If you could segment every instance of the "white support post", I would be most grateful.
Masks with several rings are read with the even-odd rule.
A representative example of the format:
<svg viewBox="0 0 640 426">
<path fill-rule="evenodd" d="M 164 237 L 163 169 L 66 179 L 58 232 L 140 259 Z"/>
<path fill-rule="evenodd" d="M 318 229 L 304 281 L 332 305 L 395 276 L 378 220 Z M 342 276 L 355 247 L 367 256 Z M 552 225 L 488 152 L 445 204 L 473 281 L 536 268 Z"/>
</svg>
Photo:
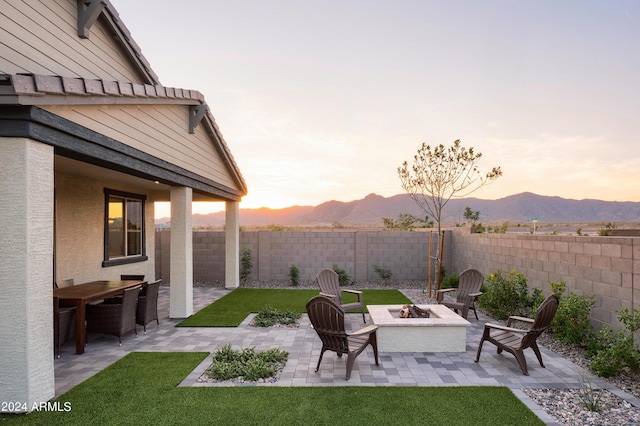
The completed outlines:
<svg viewBox="0 0 640 426">
<path fill-rule="evenodd" d="M 47 401 L 55 396 L 53 336 L 53 308 L 52 299 L 53 277 L 53 219 L 54 197 L 54 152 L 52 147 L 28 139 L 14 138 L 0 139 L 0 215 L 0 332 L 0 401 L 21 403 L 17 411 L 30 411 L 40 403 Z"/>
<path fill-rule="evenodd" d="M 193 258 L 192 213 L 192 189 L 187 187 L 171 187 L 171 221 L 170 266 L 170 318 L 185 318 L 193 314 Z"/>
<path fill-rule="evenodd" d="M 225 230 L 225 287 L 230 289 L 239 287 L 239 251 L 240 247 L 239 240 L 239 202 L 229 201 L 226 204 L 226 211 L 225 215 L 226 219 Z"/>
</svg>

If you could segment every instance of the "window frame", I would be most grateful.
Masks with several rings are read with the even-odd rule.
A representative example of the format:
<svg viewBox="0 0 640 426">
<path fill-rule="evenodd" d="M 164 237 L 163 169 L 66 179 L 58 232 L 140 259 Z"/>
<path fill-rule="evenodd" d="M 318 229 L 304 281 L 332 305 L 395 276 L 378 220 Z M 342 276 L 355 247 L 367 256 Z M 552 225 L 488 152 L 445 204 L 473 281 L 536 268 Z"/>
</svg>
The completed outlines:
<svg viewBox="0 0 640 426">
<path fill-rule="evenodd" d="M 104 235 L 103 240 L 104 249 L 102 266 L 106 267 L 148 261 L 148 257 L 146 254 L 146 238 L 145 213 L 146 195 L 131 193 L 112 189 L 104 188 Z M 124 204 L 123 214 L 126 218 L 127 200 L 136 201 L 141 202 L 141 213 L 142 217 L 141 224 L 141 254 L 131 255 L 125 255 L 120 257 L 110 258 L 109 253 L 109 199 L 114 198 L 123 198 Z M 125 252 L 126 254 L 127 234 L 127 227 L 123 226 L 124 239 L 125 243 Z"/>
</svg>

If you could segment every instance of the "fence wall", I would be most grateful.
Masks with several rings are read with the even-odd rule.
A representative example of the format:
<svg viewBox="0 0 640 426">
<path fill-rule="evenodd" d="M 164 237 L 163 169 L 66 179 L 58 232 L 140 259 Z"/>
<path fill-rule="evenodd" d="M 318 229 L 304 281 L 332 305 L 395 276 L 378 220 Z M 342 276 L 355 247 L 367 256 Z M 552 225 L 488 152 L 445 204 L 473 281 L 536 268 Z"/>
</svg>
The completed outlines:
<svg viewBox="0 0 640 426">
<path fill-rule="evenodd" d="M 434 255 L 438 239 L 435 231 L 430 239 L 430 232 L 345 231 L 309 232 L 283 231 L 249 231 L 240 233 L 240 248 L 251 250 L 253 267 L 249 279 L 264 281 L 287 281 L 291 264 L 298 266 L 301 280 L 314 280 L 318 271 L 324 268 L 330 268 L 335 264 L 339 265 L 355 280 L 375 280 L 380 278 L 373 268 L 375 264 L 390 270 L 393 279 L 408 280 L 426 280 L 428 267 L 428 246 L 431 239 Z M 225 281 L 225 239 L 223 231 L 193 231 L 193 273 L 195 283 Z M 156 275 L 165 281 L 169 279 L 170 230 L 157 230 L 156 235 Z M 447 255 L 452 246 L 447 241 L 451 235 L 445 237 L 445 269 L 450 270 L 451 256 Z"/>
<path fill-rule="evenodd" d="M 592 315 L 593 323 L 597 328 L 603 324 L 619 326 L 615 311 L 624 308 L 638 307 L 640 300 L 640 239 L 632 237 L 599 237 L 514 234 L 471 234 L 466 230 L 459 229 L 452 231 L 452 263 L 454 272 L 469 267 L 475 268 L 486 274 L 498 270 L 508 273 L 512 269 L 524 274 L 530 287 L 541 288 L 546 295 L 551 292 L 549 282 L 558 282 L 564 280 L 567 284 L 567 290 L 579 295 L 586 294 L 596 295 L 596 300 Z"/>
<path fill-rule="evenodd" d="M 471 234 L 468 229 L 461 228 L 445 232 L 444 264 L 446 271 L 458 273 L 467 268 L 476 268 L 486 275 L 497 270 L 507 272 L 515 270 L 524 274 L 530 286 L 540 288 L 549 295 L 551 281 L 566 281 L 568 291 L 578 294 L 591 294 L 596 296 L 596 303 L 592 313 L 593 323 L 598 327 L 603 324 L 619 326 L 615 310 L 640 306 L 640 239 L 632 237 L 594 237 L 517 234 Z M 286 281 L 290 265 L 294 264 L 299 268 L 301 280 L 313 280 L 319 270 L 337 264 L 356 280 L 374 280 L 379 279 L 372 266 L 377 263 L 392 272 L 394 279 L 425 280 L 427 276 L 429 232 L 382 232 L 368 231 L 334 232 L 256 231 L 241 233 L 240 248 L 250 248 L 254 265 L 249 279 L 264 281 Z M 224 281 L 224 233 L 219 231 L 194 231 L 194 282 Z M 170 230 L 156 232 L 156 276 L 169 281 L 169 252 Z M 435 253 L 436 237 L 431 244 Z"/>
</svg>

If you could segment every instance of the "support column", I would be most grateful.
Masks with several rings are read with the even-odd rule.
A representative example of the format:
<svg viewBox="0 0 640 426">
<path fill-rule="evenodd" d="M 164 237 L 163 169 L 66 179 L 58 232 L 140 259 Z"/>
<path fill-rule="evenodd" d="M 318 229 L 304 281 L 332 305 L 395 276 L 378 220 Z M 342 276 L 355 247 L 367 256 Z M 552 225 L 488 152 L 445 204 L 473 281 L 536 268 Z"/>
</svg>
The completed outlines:
<svg viewBox="0 0 640 426">
<path fill-rule="evenodd" d="M 28 139 L 0 137 L 0 325 L 0 401 L 21 402 L 20 411 L 30 411 L 35 404 L 47 401 L 55 396 L 53 338 L 53 307 L 52 303 L 53 265 L 54 152 L 52 147 Z"/>
<path fill-rule="evenodd" d="M 171 215 L 170 260 L 170 318 L 185 318 L 193 314 L 193 269 L 192 202 L 192 189 L 187 187 L 171 187 Z"/>
<path fill-rule="evenodd" d="M 239 229 L 239 203 L 234 201 L 227 201 L 225 217 L 226 221 L 225 226 L 225 287 L 230 289 L 239 287 L 239 250 L 240 246 Z"/>
</svg>

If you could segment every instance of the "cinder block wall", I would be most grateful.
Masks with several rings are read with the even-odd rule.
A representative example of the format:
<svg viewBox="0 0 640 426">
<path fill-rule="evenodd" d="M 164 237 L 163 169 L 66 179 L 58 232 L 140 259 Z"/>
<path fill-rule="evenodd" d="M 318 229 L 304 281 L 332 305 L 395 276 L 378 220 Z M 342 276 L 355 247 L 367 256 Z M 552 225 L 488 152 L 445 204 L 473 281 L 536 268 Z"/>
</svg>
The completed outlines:
<svg viewBox="0 0 640 426">
<path fill-rule="evenodd" d="M 624 308 L 638 307 L 640 303 L 640 239 L 632 237 L 593 237 L 516 234 L 470 234 L 468 230 L 459 229 L 452 231 L 452 258 L 454 271 L 472 267 L 486 274 L 499 270 L 509 273 L 513 269 L 524 274 L 530 287 L 541 288 L 546 295 L 551 292 L 549 282 L 558 282 L 564 280 L 567 284 L 567 290 L 579 295 L 586 294 L 596 295 L 596 300 L 592 315 L 593 324 L 598 328 L 604 324 L 620 327 L 615 311 Z"/>
<path fill-rule="evenodd" d="M 329 268 L 336 264 L 343 268 L 355 280 L 375 280 L 380 278 L 373 268 L 375 263 L 392 271 L 392 279 L 411 280 L 425 280 L 427 276 L 430 232 L 350 231 L 305 232 L 287 231 L 250 231 L 240 233 L 240 248 L 251 250 L 252 272 L 248 279 L 264 281 L 287 281 L 290 266 L 294 264 L 299 268 L 301 280 L 313 280 L 320 269 Z M 194 282 L 224 281 L 225 276 L 225 248 L 224 231 L 193 231 Z M 156 276 L 168 281 L 169 269 L 170 230 L 158 230 L 156 234 Z M 445 268 L 451 272 L 450 237 L 450 231 L 445 236 L 445 254 L 443 258 Z M 435 233 L 432 239 L 432 254 L 436 254 L 437 237 Z"/>
<path fill-rule="evenodd" d="M 568 291 L 578 294 L 591 294 L 596 296 L 596 303 L 592 313 L 592 320 L 597 328 L 604 324 L 620 328 L 615 310 L 640 306 L 640 239 L 632 237 L 593 237 L 516 234 L 470 234 L 468 228 L 457 228 L 445 233 L 444 265 L 448 273 L 458 273 L 467 268 L 476 268 L 486 275 L 497 270 L 508 272 L 514 269 L 524 274 L 530 286 L 540 288 L 547 294 L 551 293 L 549 282 L 565 280 Z M 250 279 L 264 281 L 287 281 L 290 264 L 298 265 L 301 280 L 312 280 L 320 269 L 338 264 L 356 281 L 380 279 L 373 269 L 375 263 L 392 271 L 394 279 L 425 280 L 427 275 L 429 232 L 354 231 L 332 232 L 255 231 L 241 232 L 240 247 L 251 249 L 253 268 Z M 224 281 L 224 233 L 220 231 L 195 231 L 193 239 L 194 247 L 194 282 Z M 156 236 L 156 276 L 168 280 L 170 231 L 157 231 Z M 434 254 L 436 241 L 432 242 Z"/>
</svg>

